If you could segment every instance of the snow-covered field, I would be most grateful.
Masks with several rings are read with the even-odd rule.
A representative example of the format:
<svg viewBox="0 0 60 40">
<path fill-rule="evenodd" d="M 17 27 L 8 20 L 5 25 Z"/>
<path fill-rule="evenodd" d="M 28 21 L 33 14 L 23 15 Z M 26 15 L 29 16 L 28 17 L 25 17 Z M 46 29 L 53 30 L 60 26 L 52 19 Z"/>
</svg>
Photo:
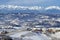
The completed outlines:
<svg viewBox="0 0 60 40">
<path fill-rule="evenodd" d="M 27 31 L 22 31 L 24 32 L 19 32 L 11 35 L 9 36 L 13 38 L 13 40 L 19 40 L 17 39 L 24 40 L 51 40 L 51 38 L 50 37 L 45 35 L 45 34 L 38 33 Z"/>
<path fill-rule="evenodd" d="M 45 34 L 37 32 L 26 31 L 23 31 L 19 32 L 15 32 L 9 35 L 11 37 L 12 37 L 13 40 L 60 40 L 60 32 L 56 32 L 55 34 L 51 34 L 47 33 L 49 34 Z"/>
<path fill-rule="evenodd" d="M 52 40 L 60 40 L 60 32 L 57 32 L 57 33 L 50 35 L 53 37 Z"/>
</svg>

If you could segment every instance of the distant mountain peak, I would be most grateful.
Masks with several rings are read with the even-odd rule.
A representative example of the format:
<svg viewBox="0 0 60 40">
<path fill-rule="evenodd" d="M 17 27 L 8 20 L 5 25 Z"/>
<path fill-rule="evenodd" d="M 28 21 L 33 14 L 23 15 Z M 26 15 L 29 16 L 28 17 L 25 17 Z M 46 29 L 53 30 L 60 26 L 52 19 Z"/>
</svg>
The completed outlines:
<svg viewBox="0 0 60 40">
<path fill-rule="evenodd" d="M 48 6 L 50 7 L 46 7 L 45 10 L 54 9 L 60 10 L 60 7 L 58 6 Z"/>
</svg>

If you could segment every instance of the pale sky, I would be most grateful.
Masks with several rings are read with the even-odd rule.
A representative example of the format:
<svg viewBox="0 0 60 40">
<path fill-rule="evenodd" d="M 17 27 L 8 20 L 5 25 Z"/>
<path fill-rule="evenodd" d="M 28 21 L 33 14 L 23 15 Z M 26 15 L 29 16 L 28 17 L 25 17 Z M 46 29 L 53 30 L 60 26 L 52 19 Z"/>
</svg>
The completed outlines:
<svg viewBox="0 0 60 40">
<path fill-rule="evenodd" d="M 0 0 L 0 5 L 16 5 L 29 6 L 60 6 L 60 0 Z"/>
</svg>

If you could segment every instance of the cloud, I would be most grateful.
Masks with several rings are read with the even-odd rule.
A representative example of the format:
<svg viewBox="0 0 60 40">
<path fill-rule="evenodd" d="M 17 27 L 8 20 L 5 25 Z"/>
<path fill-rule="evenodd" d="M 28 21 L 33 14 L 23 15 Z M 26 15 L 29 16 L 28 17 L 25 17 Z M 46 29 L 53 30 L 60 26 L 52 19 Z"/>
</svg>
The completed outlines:
<svg viewBox="0 0 60 40">
<path fill-rule="evenodd" d="M 58 6 L 48 6 L 50 7 L 46 7 L 45 10 L 53 9 L 57 9 L 60 10 L 60 7 Z"/>
</svg>

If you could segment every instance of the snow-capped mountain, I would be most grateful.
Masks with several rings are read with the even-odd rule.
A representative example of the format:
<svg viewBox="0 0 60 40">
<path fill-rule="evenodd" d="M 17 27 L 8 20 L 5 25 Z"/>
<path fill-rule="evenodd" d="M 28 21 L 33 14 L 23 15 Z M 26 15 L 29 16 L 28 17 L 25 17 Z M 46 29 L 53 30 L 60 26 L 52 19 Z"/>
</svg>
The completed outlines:
<svg viewBox="0 0 60 40">
<path fill-rule="evenodd" d="M 58 6 L 51 6 L 47 7 L 35 6 L 23 6 L 11 5 L 0 5 L 0 13 L 20 13 L 18 12 L 23 13 L 27 13 L 25 12 L 30 13 L 28 12 L 32 13 L 30 12 L 39 13 L 60 13 L 60 7 Z"/>
<path fill-rule="evenodd" d="M 54 9 L 60 10 L 60 7 L 58 6 L 48 6 L 50 7 L 45 8 L 45 10 Z"/>
<path fill-rule="evenodd" d="M 2 12 L 7 13 L 12 13 L 23 12 L 30 12 L 28 11 L 33 12 L 34 12 L 38 10 L 41 10 L 43 8 L 39 6 L 22 6 L 10 5 L 0 5 L 0 13 L 4 13 Z"/>
<path fill-rule="evenodd" d="M 7 9 L 18 10 L 18 9 L 22 10 L 20 9 L 25 10 L 27 9 L 32 10 L 40 10 L 42 8 L 39 6 L 23 6 L 11 5 L 0 5 L 0 9 L 9 8 Z"/>
<path fill-rule="evenodd" d="M 60 7 L 58 6 L 50 6 L 46 8 L 45 7 L 45 12 L 48 13 L 53 13 L 57 14 L 60 13 Z"/>
<path fill-rule="evenodd" d="M 46 7 L 36 6 L 23 6 L 11 5 L 0 5 L 0 13 L 32 13 L 30 12 L 35 13 L 60 13 L 60 7 L 58 6 L 50 6 Z"/>
</svg>

